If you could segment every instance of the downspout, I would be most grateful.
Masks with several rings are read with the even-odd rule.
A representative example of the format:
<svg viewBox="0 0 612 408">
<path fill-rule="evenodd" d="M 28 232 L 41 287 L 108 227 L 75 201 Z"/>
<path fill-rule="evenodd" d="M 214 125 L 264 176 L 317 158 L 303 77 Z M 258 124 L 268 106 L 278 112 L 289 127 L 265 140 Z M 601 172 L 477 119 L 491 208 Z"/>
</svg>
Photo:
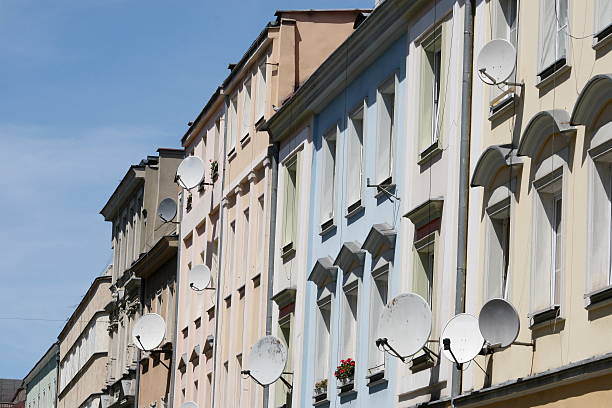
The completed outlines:
<svg viewBox="0 0 612 408">
<path fill-rule="evenodd" d="M 136 377 L 135 382 L 134 403 L 134 407 L 138 408 L 139 398 L 140 385 L 141 367 L 140 363 L 141 359 L 141 350 L 136 346 Z M 143 315 L 144 297 L 145 290 L 144 286 L 146 280 L 141 278 L 141 283 L 138 290 L 139 292 L 139 313 L 141 317 Z"/>
<path fill-rule="evenodd" d="M 215 313 L 215 326 L 213 346 L 213 364 L 212 396 L 211 407 L 215 408 L 218 373 L 217 371 L 218 347 L 218 343 L 219 339 L 218 335 L 221 313 L 221 299 L 223 284 L 222 280 L 223 274 L 221 273 L 224 260 L 223 242 L 225 205 L 224 204 L 223 189 L 225 184 L 227 149 L 227 119 L 223 121 L 223 132 L 224 138 L 222 159 L 224 164 L 221 179 L 221 200 L 219 214 L 219 223 L 220 227 L 219 232 L 219 237 L 217 279 L 215 283 L 216 288 Z M 225 112 L 228 112 L 229 100 L 229 96 L 225 95 L 224 102 L 225 108 Z M 221 91 L 222 96 L 225 91 Z"/>
<path fill-rule="evenodd" d="M 180 281 L 181 247 L 182 243 L 181 234 L 181 226 L 183 215 L 183 206 L 184 190 L 181 190 L 179 194 L 179 214 L 177 226 L 177 234 L 178 238 L 177 249 L 176 273 L 175 278 L 176 286 L 176 292 L 174 319 L 175 328 L 174 328 L 171 341 L 172 343 L 172 355 L 170 379 L 170 387 L 168 399 L 165 407 L 173 407 L 174 403 L 174 392 L 176 376 L 177 362 L 177 343 L 179 324 L 178 326 L 179 319 Z"/>
<path fill-rule="evenodd" d="M 273 293 L 274 271 L 275 249 L 275 234 L 277 207 L 278 181 L 278 160 L 279 150 L 278 143 L 273 143 L 268 148 L 268 157 L 271 163 L 271 171 L 270 214 L 268 253 L 268 268 L 267 285 L 266 312 L 266 335 L 272 335 Z M 269 392 L 269 386 L 264 388 L 263 403 L 263 408 L 268 408 L 270 390 Z"/>
<path fill-rule="evenodd" d="M 471 0 L 465 0 L 464 21 L 463 56 L 462 91 L 462 101 L 460 147 L 459 170 L 458 213 L 457 259 L 456 284 L 455 314 L 465 312 L 466 278 L 468 223 L 469 188 L 470 143 L 471 129 L 472 87 L 473 47 L 474 15 L 474 8 Z M 451 396 L 456 396 L 462 393 L 462 372 L 453 364 Z"/>
</svg>

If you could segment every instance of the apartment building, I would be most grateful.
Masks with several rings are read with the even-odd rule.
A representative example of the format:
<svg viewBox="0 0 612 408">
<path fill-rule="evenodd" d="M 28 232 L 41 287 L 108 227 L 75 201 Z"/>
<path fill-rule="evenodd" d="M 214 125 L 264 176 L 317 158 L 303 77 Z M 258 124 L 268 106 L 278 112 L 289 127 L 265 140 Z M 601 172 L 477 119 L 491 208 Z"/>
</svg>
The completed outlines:
<svg viewBox="0 0 612 408">
<path fill-rule="evenodd" d="M 106 375 L 109 347 L 108 329 L 109 325 L 109 316 L 105 308 L 111 300 L 110 286 L 112 279 L 112 267 L 109 267 L 103 275 L 95 279 L 58 336 L 59 352 L 59 366 L 57 396 L 57 408 L 92 408 L 104 406 L 106 399 L 103 393 L 106 383 Z"/>
<path fill-rule="evenodd" d="M 57 401 L 57 377 L 58 371 L 59 349 L 58 343 L 54 343 L 34 366 L 24 378 L 23 383 L 26 393 L 25 408 L 55 408 Z"/>
<path fill-rule="evenodd" d="M 172 255 L 172 249 L 168 249 L 168 253 L 159 254 L 165 244 L 170 247 L 176 233 L 176 224 L 166 222 L 157 216 L 158 205 L 165 198 L 177 199 L 178 188 L 174 181 L 177 167 L 183 157 L 183 151 L 175 149 L 157 149 L 158 156 L 149 156 L 138 164 L 131 166 L 101 211 L 105 220 L 112 223 L 113 266 L 111 287 L 112 299 L 106 306 L 109 317 L 109 355 L 106 376 L 106 407 L 135 407 L 139 387 L 136 382 L 140 359 L 143 359 L 143 372 L 151 356 L 142 355 L 132 341 L 132 330 L 136 321 L 142 315 L 144 294 L 143 278 L 148 280 Z M 166 334 L 167 348 L 172 344 L 174 332 L 175 299 L 172 293 L 174 284 L 172 274 L 167 270 L 159 273 L 165 276 L 165 282 L 155 282 L 146 294 L 146 311 L 156 312 L 167 318 L 166 323 L 169 330 Z M 167 394 L 162 386 L 155 393 L 147 395 L 146 400 L 167 401 Z M 153 287 L 161 293 L 151 294 Z M 149 379 L 156 374 L 151 374 L 143 377 Z M 163 371 L 156 370 L 158 375 L 164 375 Z"/>
<path fill-rule="evenodd" d="M 189 270 L 196 265 L 204 264 L 210 269 L 212 277 L 210 287 L 215 288 L 219 280 L 220 264 L 220 228 L 222 180 L 224 164 L 225 99 L 219 88 L 210 98 L 181 141 L 187 156 L 198 156 L 205 164 L 206 170 L 203 182 L 197 189 L 181 192 L 182 212 L 180 218 L 180 259 L 177 295 L 178 301 L 175 352 L 173 371 L 174 406 L 179 406 L 188 401 L 193 401 L 204 407 L 211 407 L 214 362 L 213 355 L 213 347 L 216 333 L 216 316 L 217 291 L 204 288 L 191 288 L 189 284 Z"/>
<path fill-rule="evenodd" d="M 516 46 L 517 56 L 510 81 L 524 84 L 491 86 L 474 78 L 471 154 L 470 230 L 467 307 L 475 315 L 490 298 L 504 298 L 517 309 L 521 325 L 518 340 L 534 346 L 516 346 L 476 359 L 486 373 L 474 365 L 464 375 L 463 394 L 454 400 L 454 406 L 577 407 L 609 405 L 611 392 L 609 387 L 612 350 L 607 340 L 612 334 L 610 300 L 610 168 L 608 154 L 612 132 L 612 55 L 611 51 L 612 6 L 609 1 L 590 0 L 586 1 L 545 0 L 530 2 L 494 0 L 476 6 L 474 55 L 492 39 L 504 39 Z"/>
</svg>

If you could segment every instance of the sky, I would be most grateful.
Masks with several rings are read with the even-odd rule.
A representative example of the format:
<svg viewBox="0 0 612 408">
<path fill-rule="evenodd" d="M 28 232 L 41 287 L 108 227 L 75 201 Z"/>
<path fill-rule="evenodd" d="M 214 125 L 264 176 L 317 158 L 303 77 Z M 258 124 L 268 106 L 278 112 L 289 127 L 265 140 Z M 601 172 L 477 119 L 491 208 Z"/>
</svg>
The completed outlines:
<svg viewBox="0 0 612 408">
<path fill-rule="evenodd" d="M 228 73 L 227 64 L 237 62 L 277 9 L 346 8 L 368 8 L 375 0 L 244 0 L 222 1 L 200 0 L 0 0 L 0 213 L 3 219 L 0 225 L 0 378 L 23 378 L 53 342 L 94 278 L 102 273 L 111 258 L 110 227 L 98 213 L 129 167 L 162 147 L 179 147 L 188 122 L 196 117 L 212 93 Z"/>
</svg>

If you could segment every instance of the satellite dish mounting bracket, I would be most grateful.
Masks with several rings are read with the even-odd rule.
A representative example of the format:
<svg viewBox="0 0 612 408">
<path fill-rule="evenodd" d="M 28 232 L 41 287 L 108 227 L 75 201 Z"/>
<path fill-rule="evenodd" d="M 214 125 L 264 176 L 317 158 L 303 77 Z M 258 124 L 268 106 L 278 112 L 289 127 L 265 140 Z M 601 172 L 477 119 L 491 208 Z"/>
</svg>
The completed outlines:
<svg viewBox="0 0 612 408">
<path fill-rule="evenodd" d="M 202 181 L 196 186 L 189 188 L 183 183 L 179 174 L 176 174 L 175 177 L 174 182 L 178 184 L 180 187 L 190 191 L 195 188 L 201 185 L 213 186 L 215 184 L 214 183 Z"/>
<path fill-rule="evenodd" d="M 485 68 L 480 68 L 479 72 L 484 75 L 488 78 L 494 83 L 490 85 L 500 85 L 517 86 L 523 88 L 525 84 L 522 82 L 516 82 L 502 81 L 498 82 L 491 76 L 487 73 Z"/>
<path fill-rule="evenodd" d="M 387 184 L 371 184 L 370 182 L 370 178 L 366 178 L 366 187 L 374 187 L 378 189 L 380 191 L 385 193 L 388 197 L 393 198 L 399 201 L 400 201 L 400 198 L 388 190 L 387 189 L 387 188 L 393 187 L 393 185 Z"/>
<path fill-rule="evenodd" d="M 403 362 L 405 363 L 407 358 L 407 356 L 403 356 L 398 353 L 388 342 L 388 338 L 380 338 L 376 340 L 376 345 L 379 350 L 382 346 L 383 351 L 388 353 L 398 358 Z"/>
<path fill-rule="evenodd" d="M 193 283 L 189 283 L 191 284 L 189 285 L 192 290 L 199 292 L 207 290 L 214 290 L 217 288 L 211 287 L 200 288 L 196 287 Z"/>
<path fill-rule="evenodd" d="M 268 385 L 265 385 L 260 382 L 254 377 L 251 375 L 251 371 L 249 370 L 242 370 L 240 374 L 245 375 L 252 379 L 258 384 L 263 387 L 265 387 Z M 281 375 L 279 378 L 289 389 L 293 389 L 293 386 L 285 379 Z M 292 375 L 294 374 L 289 372 L 284 372 L 281 374 L 285 374 Z"/>
</svg>

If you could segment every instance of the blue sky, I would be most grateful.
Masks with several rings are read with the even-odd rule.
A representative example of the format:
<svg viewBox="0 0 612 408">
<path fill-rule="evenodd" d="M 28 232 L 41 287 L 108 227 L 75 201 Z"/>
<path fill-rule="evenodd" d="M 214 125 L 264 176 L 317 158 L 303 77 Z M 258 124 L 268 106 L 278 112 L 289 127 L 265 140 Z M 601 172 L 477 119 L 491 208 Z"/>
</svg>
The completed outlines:
<svg viewBox="0 0 612 408">
<path fill-rule="evenodd" d="M 373 6 L 374 0 L 245 0 L 223 1 L 189 0 L 0 0 L 0 212 L 3 216 L 0 239 L 0 378 L 22 378 L 54 340 L 94 277 L 100 274 L 110 259 L 110 226 L 97 214 L 131 163 L 137 162 L 160 147 L 178 147 L 187 123 L 195 117 L 216 87 L 228 73 L 227 64 L 237 61 L 277 9 L 330 8 L 364 8 Z M 53 321 L 26 320 L 22 319 L 48 319 Z"/>
</svg>

